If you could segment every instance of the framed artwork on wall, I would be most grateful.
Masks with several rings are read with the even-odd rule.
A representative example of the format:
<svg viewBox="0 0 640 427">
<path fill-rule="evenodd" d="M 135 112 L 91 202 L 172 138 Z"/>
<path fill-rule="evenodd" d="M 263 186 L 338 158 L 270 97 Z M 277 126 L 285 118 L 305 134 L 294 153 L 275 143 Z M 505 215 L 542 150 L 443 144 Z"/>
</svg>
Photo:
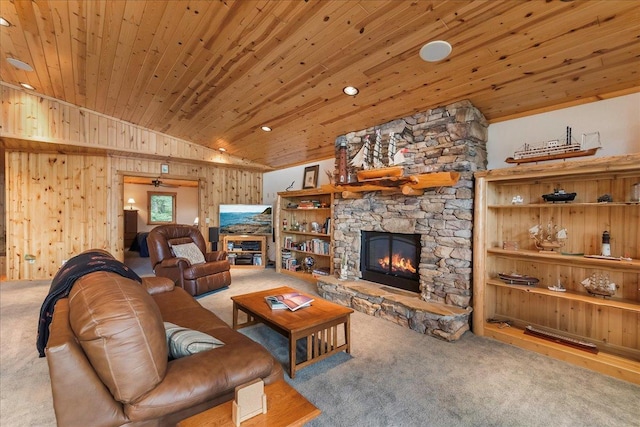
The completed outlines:
<svg viewBox="0 0 640 427">
<path fill-rule="evenodd" d="M 319 165 L 310 166 L 305 168 L 304 172 L 303 185 L 303 189 L 316 188 L 317 186 L 318 179 Z"/>
<path fill-rule="evenodd" d="M 171 192 L 148 192 L 148 219 L 147 223 L 151 225 L 166 224 L 172 224 L 176 223 L 176 193 Z"/>
</svg>

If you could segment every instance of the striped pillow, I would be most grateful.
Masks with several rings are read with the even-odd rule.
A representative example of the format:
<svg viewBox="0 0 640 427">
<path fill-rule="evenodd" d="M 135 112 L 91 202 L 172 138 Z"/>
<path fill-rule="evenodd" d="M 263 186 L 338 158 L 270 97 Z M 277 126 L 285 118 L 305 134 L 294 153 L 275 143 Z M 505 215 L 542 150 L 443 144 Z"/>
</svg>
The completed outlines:
<svg viewBox="0 0 640 427">
<path fill-rule="evenodd" d="M 164 322 L 169 353 L 170 358 L 175 359 L 194 354 L 199 352 L 216 348 L 224 345 L 223 342 L 207 334 L 179 326 L 169 322 Z"/>
</svg>

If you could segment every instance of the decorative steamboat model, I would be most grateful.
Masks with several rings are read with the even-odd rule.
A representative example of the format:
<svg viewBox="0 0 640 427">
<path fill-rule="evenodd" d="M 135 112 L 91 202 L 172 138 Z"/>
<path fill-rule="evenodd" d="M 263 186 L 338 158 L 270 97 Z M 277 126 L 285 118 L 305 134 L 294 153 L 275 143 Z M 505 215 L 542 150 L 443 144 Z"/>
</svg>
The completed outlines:
<svg viewBox="0 0 640 427">
<path fill-rule="evenodd" d="M 557 139 L 534 145 L 526 143 L 519 150 L 515 151 L 513 157 L 508 157 L 505 162 L 518 164 L 535 162 L 549 160 L 588 156 L 593 155 L 601 148 L 599 131 L 588 135 L 597 135 L 597 139 L 598 147 L 586 148 L 586 144 L 587 134 L 583 134 L 581 142 L 573 141 L 571 127 L 566 127 L 566 137 L 564 143 Z"/>
</svg>

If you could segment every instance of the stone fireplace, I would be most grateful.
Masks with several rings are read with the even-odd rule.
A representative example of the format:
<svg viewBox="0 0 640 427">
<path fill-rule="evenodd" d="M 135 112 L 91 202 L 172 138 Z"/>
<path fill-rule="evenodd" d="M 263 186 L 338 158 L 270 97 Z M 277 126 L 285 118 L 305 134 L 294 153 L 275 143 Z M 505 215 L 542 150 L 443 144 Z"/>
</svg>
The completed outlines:
<svg viewBox="0 0 640 427">
<path fill-rule="evenodd" d="M 332 294 L 346 282 L 318 283 L 320 293 L 326 297 L 352 306 L 363 305 L 366 312 L 393 320 L 419 331 L 449 340 L 455 339 L 467 330 L 471 309 L 472 275 L 472 256 L 473 172 L 486 169 L 486 147 L 487 123 L 482 114 L 467 100 L 338 137 L 336 141 L 336 159 L 346 144 L 349 162 L 360 148 L 364 140 L 372 138 L 379 130 L 383 140 L 393 133 L 397 147 L 404 152 L 404 176 L 452 171 L 461 173 L 458 182 L 452 186 L 425 189 L 422 195 L 388 194 L 382 191 L 363 192 L 360 198 L 350 199 L 337 197 L 334 208 L 334 261 L 337 272 L 342 262 L 346 264 L 347 282 L 357 282 L 358 292 L 350 290 L 347 297 Z M 418 236 L 417 289 L 418 300 L 432 307 L 429 312 L 420 314 L 414 306 L 426 306 L 415 302 L 398 306 L 398 297 L 389 297 L 387 306 L 377 290 L 373 299 L 368 299 L 362 292 L 363 279 L 371 281 L 370 277 L 364 277 L 361 268 L 363 234 L 371 232 Z M 445 313 L 445 319 L 440 316 L 431 316 L 434 311 Z M 353 169 L 347 176 L 354 176 Z"/>
</svg>

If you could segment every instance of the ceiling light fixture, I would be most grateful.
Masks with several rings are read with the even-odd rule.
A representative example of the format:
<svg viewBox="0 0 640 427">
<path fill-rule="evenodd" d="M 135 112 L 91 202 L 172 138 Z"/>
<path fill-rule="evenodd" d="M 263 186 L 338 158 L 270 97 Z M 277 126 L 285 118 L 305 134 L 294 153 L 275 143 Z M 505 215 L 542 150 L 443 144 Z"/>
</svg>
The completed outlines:
<svg viewBox="0 0 640 427">
<path fill-rule="evenodd" d="M 4 18 L 0 17 L 0 26 L 9 27 L 11 26 L 11 23 Z"/>
<path fill-rule="evenodd" d="M 21 81 L 20 85 L 24 88 L 30 90 L 35 90 L 35 88 L 31 85 L 27 83 L 22 83 Z"/>
<path fill-rule="evenodd" d="M 268 126 L 262 126 L 261 129 L 262 130 L 266 132 L 269 132 L 273 130 Z"/>
<path fill-rule="evenodd" d="M 358 94 L 359 92 L 359 91 L 356 87 L 352 86 L 347 86 L 343 88 L 343 93 L 344 93 L 349 96 L 354 96 Z"/>
<path fill-rule="evenodd" d="M 433 41 L 426 44 L 420 49 L 419 55 L 422 60 L 429 62 L 435 62 L 440 61 L 448 57 L 452 50 L 452 46 L 448 42 L 440 40 L 436 40 L 438 41 Z"/>
<path fill-rule="evenodd" d="M 223 153 L 227 151 L 225 148 L 221 147 L 217 150 L 219 150 L 219 152 Z"/>
<path fill-rule="evenodd" d="M 32 67 L 28 64 L 24 62 L 14 58 L 9 57 L 7 60 L 11 65 L 18 69 L 30 72 L 34 71 Z"/>
</svg>

